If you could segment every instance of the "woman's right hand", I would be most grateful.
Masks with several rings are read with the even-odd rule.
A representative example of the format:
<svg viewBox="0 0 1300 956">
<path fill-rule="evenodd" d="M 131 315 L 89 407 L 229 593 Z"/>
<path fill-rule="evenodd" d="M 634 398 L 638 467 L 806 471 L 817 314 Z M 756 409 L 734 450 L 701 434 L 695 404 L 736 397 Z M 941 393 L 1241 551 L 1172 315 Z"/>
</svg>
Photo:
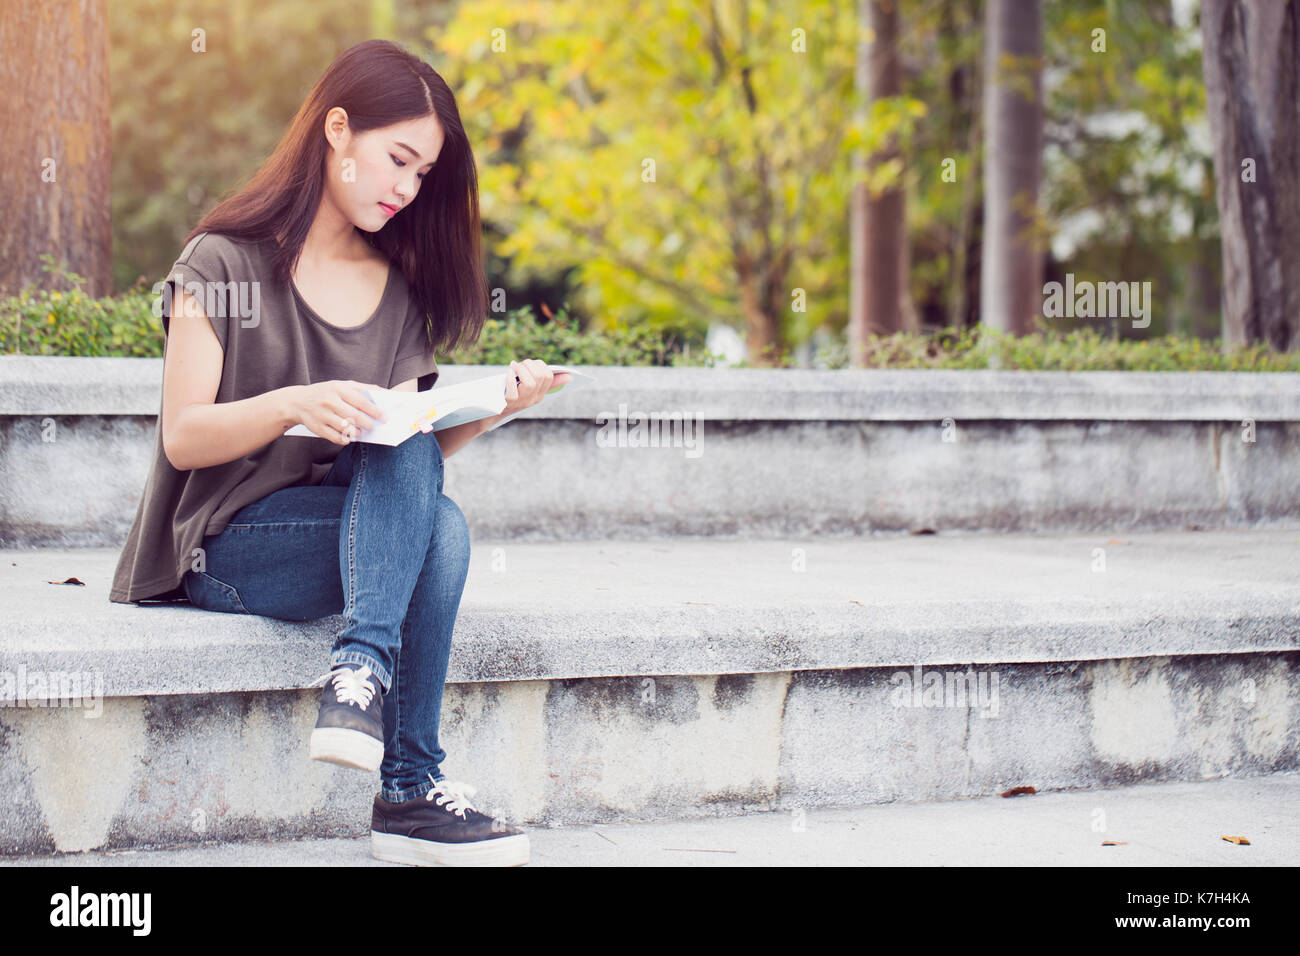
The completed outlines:
<svg viewBox="0 0 1300 956">
<path fill-rule="evenodd" d="M 387 421 L 384 411 L 364 396 L 364 389 L 383 389 L 379 386 L 347 380 L 332 380 L 299 387 L 294 403 L 294 413 L 298 423 L 303 424 L 318 436 L 340 445 L 348 444 L 377 422 Z"/>
</svg>

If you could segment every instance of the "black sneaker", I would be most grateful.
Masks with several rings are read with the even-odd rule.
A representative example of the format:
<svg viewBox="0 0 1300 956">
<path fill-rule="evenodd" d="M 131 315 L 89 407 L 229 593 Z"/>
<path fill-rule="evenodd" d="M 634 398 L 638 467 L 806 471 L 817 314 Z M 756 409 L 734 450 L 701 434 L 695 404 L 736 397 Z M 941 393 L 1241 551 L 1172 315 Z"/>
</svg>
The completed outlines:
<svg viewBox="0 0 1300 956">
<path fill-rule="evenodd" d="M 310 739 L 310 758 L 372 772 L 380 768 L 385 752 L 382 712 L 382 694 L 377 680 L 366 666 L 356 667 L 343 663 L 308 686 L 324 685 L 318 718 Z"/>
<path fill-rule="evenodd" d="M 380 795 L 375 795 L 372 812 L 372 855 L 379 860 L 415 865 L 479 866 L 519 866 L 529 863 L 529 842 L 525 832 L 474 809 L 467 799 L 476 792 L 471 785 L 444 780 L 434 780 L 434 788 L 422 798 L 392 804 Z"/>
</svg>

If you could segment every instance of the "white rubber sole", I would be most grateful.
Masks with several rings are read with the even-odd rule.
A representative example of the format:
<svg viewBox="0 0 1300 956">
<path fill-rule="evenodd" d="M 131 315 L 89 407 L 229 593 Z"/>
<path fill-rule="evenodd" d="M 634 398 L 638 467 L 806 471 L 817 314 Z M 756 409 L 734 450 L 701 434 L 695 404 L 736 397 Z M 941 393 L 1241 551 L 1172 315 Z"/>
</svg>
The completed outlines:
<svg viewBox="0 0 1300 956">
<path fill-rule="evenodd" d="M 379 860 L 418 866 L 519 866 L 529 864 L 530 852 L 527 834 L 518 834 L 462 844 L 446 844 L 397 835 L 372 831 L 372 855 Z"/>
<path fill-rule="evenodd" d="M 359 731 L 342 728 L 313 728 L 309 747 L 311 759 L 332 763 L 341 766 L 368 771 L 379 771 L 384 755 L 384 743 Z"/>
</svg>

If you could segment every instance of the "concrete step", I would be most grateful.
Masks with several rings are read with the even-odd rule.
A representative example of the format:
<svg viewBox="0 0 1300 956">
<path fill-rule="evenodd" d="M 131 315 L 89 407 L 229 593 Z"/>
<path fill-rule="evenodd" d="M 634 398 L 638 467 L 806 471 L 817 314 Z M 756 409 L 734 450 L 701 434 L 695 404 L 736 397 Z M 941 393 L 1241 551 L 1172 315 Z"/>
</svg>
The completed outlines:
<svg viewBox="0 0 1300 956">
<path fill-rule="evenodd" d="M 1293 809 L 1300 803 L 1300 773 L 1283 773 L 1262 777 L 1127 787 L 1020 797 L 783 811 L 717 818 L 528 828 L 532 866 L 927 866 L 1240 867 L 1291 866 L 1300 855 L 1300 827 Z M 373 859 L 367 837 L 242 842 L 210 843 L 171 849 L 143 849 L 0 858 L 0 867 L 47 866 L 102 867 L 166 867 L 401 866 Z M 1249 846 L 1225 842 L 1222 836 L 1246 836 Z M 364 805 L 356 813 L 364 821 Z"/>
<path fill-rule="evenodd" d="M 1104 535 L 937 535 L 759 541 L 721 538 L 531 544 L 477 539 L 457 627 L 440 732 L 449 777 L 476 781 L 493 815 L 521 824 L 589 823 L 978 796 L 1022 785 L 1054 790 L 1285 771 L 1300 767 L 1300 730 L 1295 719 L 1300 673 L 1299 532 L 1275 531 Z M 117 606 L 106 599 L 115 549 L 0 551 L 6 627 L 0 635 L 0 674 L 88 674 L 105 696 L 87 708 L 0 707 L 0 852 L 12 854 L 188 842 L 197 831 L 224 841 L 358 834 L 354 808 L 371 796 L 378 778 L 313 762 L 305 754 L 318 694 L 306 685 L 324 671 L 340 617 L 297 623 L 176 606 Z M 86 586 L 50 584 L 73 576 Z"/>
<path fill-rule="evenodd" d="M 582 367 L 596 381 L 549 397 L 500 430 L 479 438 L 447 460 L 445 486 L 479 533 L 503 539 L 573 540 L 743 533 L 758 538 L 920 529 L 1023 532 L 1180 530 L 1187 526 L 1214 528 L 1300 527 L 1295 477 L 1300 471 L 1300 374 L 1245 372 L 1038 372 L 971 370 L 806 370 Z M 162 381 L 162 359 L 0 356 L 0 546 L 120 547 L 132 524 L 155 450 Z M 442 366 L 438 383 L 453 384 L 503 371 L 495 366 Z M 545 456 L 546 468 L 519 470 L 516 463 Z"/>
</svg>

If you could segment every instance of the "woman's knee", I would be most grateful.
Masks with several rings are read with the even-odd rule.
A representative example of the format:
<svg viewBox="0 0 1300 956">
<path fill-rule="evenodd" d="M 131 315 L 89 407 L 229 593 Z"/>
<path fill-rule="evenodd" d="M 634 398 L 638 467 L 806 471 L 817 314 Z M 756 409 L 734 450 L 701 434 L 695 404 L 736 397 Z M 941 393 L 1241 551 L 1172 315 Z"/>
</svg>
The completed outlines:
<svg viewBox="0 0 1300 956">
<path fill-rule="evenodd" d="M 395 452 L 428 461 L 439 468 L 443 466 L 444 457 L 435 432 L 418 432 L 393 448 Z"/>
<path fill-rule="evenodd" d="M 435 433 L 418 432 L 397 445 L 365 444 L 360 451 L 362 467 L 374 467 L 381 463 L 399 468 L 408 481 L 413 476 L 422 485 L 427 484 L 441 494 L 444 481 L 444 458 Z"/>
<path fill-rule="evenodd" d="M 437 510 L 431 547 L 445 555 L 456 553 L 462 554 L 467 563 L 470 550 L 470 535 L 467 520 L 459 506 L 446 495 L 440 493 L 437 500 Z"/>
</svg>

